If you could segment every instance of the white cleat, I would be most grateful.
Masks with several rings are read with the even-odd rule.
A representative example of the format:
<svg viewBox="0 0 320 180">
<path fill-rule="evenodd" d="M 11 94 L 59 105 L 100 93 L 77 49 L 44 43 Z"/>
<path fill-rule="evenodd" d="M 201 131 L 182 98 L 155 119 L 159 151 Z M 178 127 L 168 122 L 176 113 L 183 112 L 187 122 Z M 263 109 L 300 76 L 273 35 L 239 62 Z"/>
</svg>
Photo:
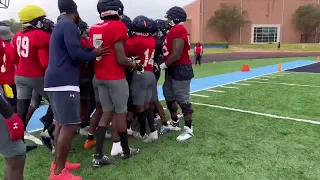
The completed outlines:
<svg viewBox="0 0 320 180">
<path fill-rule="evenodd" d="M 127 129 L 127 134 L 128 136 L 132 136 L 133 134 L 133 130 L 130 128 L 131 129 Z"/>
<path fill-rule="evenodd" d="M 89 132 L 88 129 L 89 131 L 89 127 L 86 127 L 81 129 L 80 128 L 79 133 L 80 135 L 87 136 Z"/>
<path fill-rule="evenodd" d="M 147 138 L 142 141 L 145 143 L 150 143 L 156 141 L 158 138 L 158 131 L 157 130 L 151 133 L 150 134 Z"/>
<path fill-rule="evenodd" d="M 177 137 L 177 141 L 184 141 L 189 139 L 194 136 L 193 131 L 193 127 L 190 128 L 186 126 L 184 128 L 184 132 Z"/>
<path fill-rule="evenodd" d="M 118 143 L 113 143 L 111 152 L 111 156 L 120 156 L 123 152 L 121 144 L 121 142 L 116 142 Z"/>
<path fill-rule="evenodd" d="M 108 139 L 112 137 L 112 135 L 107 132 L 106 131 L 105 138 L 107 138 Z"/>
</svg>

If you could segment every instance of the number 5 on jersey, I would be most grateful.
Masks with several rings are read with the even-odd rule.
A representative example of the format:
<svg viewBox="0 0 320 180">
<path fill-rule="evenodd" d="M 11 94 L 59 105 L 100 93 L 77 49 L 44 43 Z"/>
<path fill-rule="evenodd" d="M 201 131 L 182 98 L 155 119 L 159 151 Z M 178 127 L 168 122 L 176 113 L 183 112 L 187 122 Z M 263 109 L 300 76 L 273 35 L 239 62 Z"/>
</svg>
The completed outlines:
<svg viewBox="0 0 320 180">
<path fill-rule="evenodd" d="M 27 58 L 29 54 L 29 39 L 28 37 L 24 37 L 18 36 L 16 40 L 17 51 L 19 56 L 22 57 Z"/>
<path fill-rule="evenodd" d="M 93 45 L 95 49 L 96 47 L 96 49 L 101 47 L 103 43 L 102 38 L 102 34 L 93 34 Z M 97 56 L 96 60 L 99 61 L 102 59 L 102 56 L 98 57 Z"/>
</svg>

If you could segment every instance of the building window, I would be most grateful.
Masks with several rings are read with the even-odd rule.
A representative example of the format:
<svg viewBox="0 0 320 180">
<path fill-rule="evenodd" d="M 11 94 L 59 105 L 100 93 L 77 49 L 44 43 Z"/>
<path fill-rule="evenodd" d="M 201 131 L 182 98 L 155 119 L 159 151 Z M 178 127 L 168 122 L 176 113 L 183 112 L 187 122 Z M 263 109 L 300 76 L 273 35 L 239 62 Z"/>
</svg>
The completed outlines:
<svg viewBox="0 0 320 180">
<path fill-rule="evenodd" d="M 279 42 L 280 30 L 280 25 L 274 25 L 276 26 L 268 25 L 265 26 L 261 25 L 253 25 L 253 30 L 252 35 L 253 35 L 252 39 L 252 43 L 274 43 Z"/>
</svg>

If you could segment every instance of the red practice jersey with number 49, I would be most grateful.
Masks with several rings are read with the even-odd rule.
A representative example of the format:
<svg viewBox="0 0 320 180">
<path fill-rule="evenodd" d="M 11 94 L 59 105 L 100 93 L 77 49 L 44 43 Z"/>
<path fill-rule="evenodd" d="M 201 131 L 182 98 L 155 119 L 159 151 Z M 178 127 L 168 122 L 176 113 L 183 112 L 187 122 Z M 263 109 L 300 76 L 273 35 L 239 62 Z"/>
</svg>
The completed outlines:
<svg viewBox="0 0 320 180">
<path fill-rule="evenodd" d="M 103 57 L 98 57 L 95 62 L 94 67 L 95 72 L 97 80 L 117 80 L 125 78 L 125 74 L 124 72 L 125 68 L 118 64 L 114 47 L 114 44 L 118 41 L 123 41 L 125 47 L 125 43 L 128 37 L 127 34 L 127 28 L 125 24 L 120 20 L 110 20 L 110 21 L 99 23 L 91 27 L 89 31 L 91 42 L 94 48 L 103 47 L 110 47 L 110 54 Z"/>
<path fill-rule="evenodd" d="M 38 77 L 43 77 L 46 69 L 48 65 L 49 57 L 49 52 L 50 34 L 38 29 L 33 29 L 26 32 L 21 31 L 16 33 L 14 37 L 12 42 L 15 50 L 15 53 L 19 55 L 19 62 L 16 74 L 20 76 L 35 78 Z"/>
<path fill-rule="evenodd" d="M 154 56 L 156 43 L 155 39 L 151 36 L 143 37 L 145 36 L 133 36 L 127 40 L 125 48 L 126 50 L 126 55 L 129 57 L 134 56 L 138 56 L 138 62 L 136 59 L 136 63 L 141 63 L 139 64 L 143 65 L 145 71 L 149 71 L 153 72 Z"/>
<path fill-rule="evenodd" d="M 179 24 L 172 27 L 165 37 L 163 47 L 164 60 L 167 61 L 168 57 L 169 58 L 173 51 L 173 41 L 176 39 L 183 39 L 184 41 L 184 45 L 182 54 L 180 60 L 179 60 L 172 64 L 172 66 L 175 66 L 181 64 L 191 64 L 191 61 L 189 57 L 190 43 L 188 33 L 185 27 L 184 26 Z"/>
</svg>

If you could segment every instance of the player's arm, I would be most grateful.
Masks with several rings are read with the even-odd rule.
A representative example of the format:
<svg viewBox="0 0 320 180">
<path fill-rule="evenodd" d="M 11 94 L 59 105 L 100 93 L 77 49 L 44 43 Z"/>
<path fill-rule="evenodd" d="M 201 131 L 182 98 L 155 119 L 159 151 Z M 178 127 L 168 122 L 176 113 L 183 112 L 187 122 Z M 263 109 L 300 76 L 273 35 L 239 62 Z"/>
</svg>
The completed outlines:
<svg viewBox="0 0 320 180">
<path fill-rule="evenodd" d="M 38 43 L 38 56 L 41 64 L 44 69 L 46 69 L 48 67 L 49 55 L 49 51 L 50 35 L 48 33 L 42 32 L 44 33 L 40 36 L 42 36 L 40 41 L 38 41 L 39 45 Z"/>
<path fill-rule="evenodd" d="M 81 47 L 81 43 L 79 37 L 79 32 L 77 28 L 74 24 L 70 23 L 65 23 L 65 27 L 63 32 L 64 34 L 64 42 L 67 48 L 68 53 L 72 60 L 75 61 L 93 61 L 96 59 L 96 55 L 94 52 L 90 51 L 91 52 L 87 52 Z"/>
<path fill-rule="evenodd" d="M 5 100 L 4 100 L 2 96 L 0 96 L 0 113 L 4 118 L 5 119 L 11 118 L 14 114 L 14 113 L 10 105 L 9 106 Z"/>
<path fill-rule="evenodd" d="M 166 60 L 165 64 L 168 68 L 170 66 L 174 63 L 180 60 L 181 57 L 183 52 L 184 46 L 185 41 L 181 38 L 177 38 L 173 40 L 172 49 L 172 53 L 169 57 L 167 61 Z"/>
<path fill-rule="evenodd" d="M 130 59 L 126 57 L 124 46 L 124 42 L 121 40 L 118 41 L 116 41 L 114 45 L 114 49 L 115 51 L 116 57 L 118 64 L 124 67 L 132 69 L 136 69 L 139 70 L 138 64 L 137 64 L 133 62 L 132 63 Z"/>
</svg>

